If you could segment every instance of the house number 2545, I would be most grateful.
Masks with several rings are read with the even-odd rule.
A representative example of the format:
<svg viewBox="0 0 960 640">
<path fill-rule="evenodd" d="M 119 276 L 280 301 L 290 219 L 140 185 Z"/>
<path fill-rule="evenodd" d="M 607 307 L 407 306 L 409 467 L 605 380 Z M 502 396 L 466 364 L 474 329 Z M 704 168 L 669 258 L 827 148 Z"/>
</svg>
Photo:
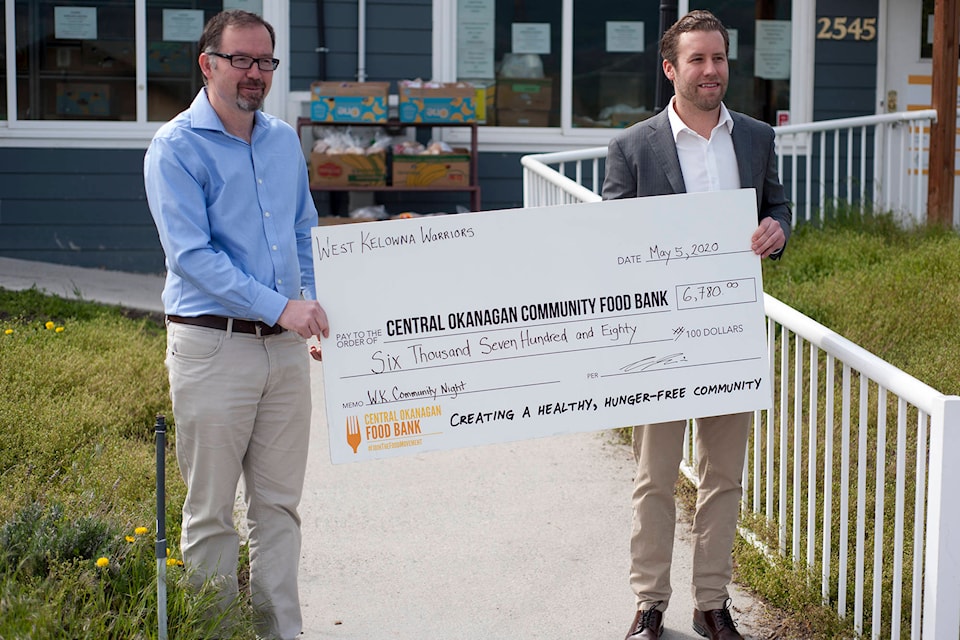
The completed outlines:
<svg viewBox="0 0 960 640">
<path fill-rule="evenodd" d="M 874 40 L 877 34 L 876 23 L 878 18 L 874 17 L 867 18 L 861 17 L 835 16 L 837 17 L 821 17 L 817 19 L 818 28 L 817 39 L 832 40 L 845 40 L 868 41 Z"/>
</svg>

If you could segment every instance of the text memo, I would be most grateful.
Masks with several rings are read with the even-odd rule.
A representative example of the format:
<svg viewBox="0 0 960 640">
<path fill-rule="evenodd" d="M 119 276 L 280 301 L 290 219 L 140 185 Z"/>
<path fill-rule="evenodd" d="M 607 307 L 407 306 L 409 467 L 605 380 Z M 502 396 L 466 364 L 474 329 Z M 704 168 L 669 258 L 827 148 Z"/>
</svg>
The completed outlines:
<svg viewBox="0 0 960 640">
<path fill-rule="evenodd" d="M 771 406 L 760 259 L 750 250 L 750 238 L 757 226 L 755 191 L 748 189 L 316 227 L 312 236 L 318 298 L 330 318 L 330 337 L 323 340 L 324 397 L 334 464 L 560 434 L 755 410 Z"/>
</svg>

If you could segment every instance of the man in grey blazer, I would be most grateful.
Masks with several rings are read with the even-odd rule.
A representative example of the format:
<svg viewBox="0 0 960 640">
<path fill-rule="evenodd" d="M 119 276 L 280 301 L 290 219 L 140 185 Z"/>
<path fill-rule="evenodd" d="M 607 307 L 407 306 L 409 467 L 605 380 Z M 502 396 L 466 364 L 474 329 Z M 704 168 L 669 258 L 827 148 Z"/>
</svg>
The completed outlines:
<svg viewBox="0 0 960 640">
<path fill-rule="evenodd" d="M 728 33 L 720 21 L 708 11 L 694 11 L 681 18 L 663 36 L 660 45 L 664 73 L 673 82 L 675 97 L 662 112 L 623 131 L 608 144 L 603 199 L 612 199 L 753 187 L 756 191 L 759 224 L 751 239 L 751 249 L 761 257 L 780 258 L 791 230 L 791 214 L 777 173 L 773 131 L 771 126 L 725 108 L 722 101 L 728 84 Z M 751 413 L 697 418 L 698 495 L 694 523 L 693 593 L 696 607 L 693 613 L 693 630 L 712 640 L 743 640 L 732 619 L 727 587 L 732 577 L 732 553 L 741 496 L 741 480 Z M 634 454 L 638 465 L 635 482 L 630 584 L 636 595 L 637 610 L 626 640 L 651 640 L 663 634 L 665 613 L 671 593 L 670 574 L 676 511 L 673 492 L 681 459 L 685 421 L 634 426 L 633 435 Z"/>
</svg>

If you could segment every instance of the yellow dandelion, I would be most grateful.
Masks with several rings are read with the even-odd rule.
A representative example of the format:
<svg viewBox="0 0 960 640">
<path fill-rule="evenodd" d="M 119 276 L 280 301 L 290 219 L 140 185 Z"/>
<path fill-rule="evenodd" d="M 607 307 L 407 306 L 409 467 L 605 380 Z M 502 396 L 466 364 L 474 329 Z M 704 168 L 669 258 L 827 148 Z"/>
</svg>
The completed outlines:
<svg viewBox="0 0 960 640">
<path fill-rule="evenodd" d="M 4 335 L 12 335 L 14 332 L 14 330 L 10 328 L 7 328 L 4 333 L 6 334 Z"/>
<path fill-rule="evenodd" d="M 56 333 L 61 333 L 66 329 L 62 326 L 59 326 L 55 328 Z"/>
<path fill-rule="evenodd" d="M 125 535 L 125 540 L 130 543 L 133 543 L 135 540 L 134 536 L 127 535 L 126 537 Z"/>
<path fill-rule="evenodd" d="M 184 564 L 182 560 L 177 559 L 176 561 L 176 565 L 181 567 L 185 565 Z"/>
<path fill-rule="evenodd" d="M 169 557 L 171 553 L 171 552 L 170 548 L 167 548 L 166 551 L 166 556 Z"/>
<path fill-rule="evenodd" d="M 55 323 L 51 321 L 47 321 L 45 324 L 46 329 L 51 330 L 55 329 Z"/>
<path fill-rule="evenodd" d="M 148 533 L 148 529 L 145 527 L 142 526 L 135 528 L 134 533 L 137 535 L 144 535 Z"/>
<path fill-rule="evenodd" d="M 109 565 L 109 559 L 105 557 L 101 557 L 96 560 L 96 565 L 101 568 L 106 567 Z"/>
<path fill-rule="evenodd" d="M 178 562 L 178 560 L 174 558 L 170 557 L 166 561 L 167 566 L 176 566 Z"/>
</svg>

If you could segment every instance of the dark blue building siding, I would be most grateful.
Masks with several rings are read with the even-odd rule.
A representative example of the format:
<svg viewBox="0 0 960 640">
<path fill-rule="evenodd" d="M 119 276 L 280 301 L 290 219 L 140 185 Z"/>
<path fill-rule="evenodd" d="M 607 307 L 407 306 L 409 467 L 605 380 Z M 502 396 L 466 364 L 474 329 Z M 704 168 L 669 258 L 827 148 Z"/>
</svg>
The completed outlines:
<svg viewBox="0 0 960 640">
<path fill-rule="evenodd" d="M 876 76 L 878 52 L 877 40 L 859 40 L 849 37 L 843 40 L 819 39 L 815 41 L 814 94 L 814 121 L 818 121 L 870 115 L 877 112 L 877 95 Z M 861 144 L 863 132 L 856 128 L 852 133 L 844 132 L 818 135 L 811 138 L 813 154 L 812 173 L 819 175 L 819 167 L 824 148 L 828 149 L 827 158 L 832 157 L 835 138 L 839 139 L 840 154 L 835 161 L 842 167 L 847 165 L 849 152 L 854 167 L 859 167 L 862 161 Z M 834 166 L 829 161 L 824 170 L 825 181 L 824 188 L 827 194 L 836 193 L 839 200 L 859 201 L 862 187 L 868 196 L 873 192 L 873 132 L 868 132 L 866 143 L 866 184 L 845 182 L 835 186 L 833 182 Z M 820 0 L 817 4 L 818 26 L 821 19 L 841 16 L 849 18 L 878 18 L 878 0 Z M 795 199 L 795 215 L 798 221 L 803 221 L 802 211 L 806 205 L 806 195 L 800 192 Z M 829 215 L 836 203 L 826 202 L 825 211 L 812 213 L 814 217 Z M 798 177 L 805 180 L 805 165 L 797 169 Z M 791 167 L 785 167 L 784 181 L 791 179 Z M 819 191 L 820 185 L 814 180 L 814 189 Z"/>
<path fill-rule="evenodd" d="M 0 256 L 118 270 L 159 273 L 163 271 L 163 258 L 157 234 L 147 207 L 142 175 L 143 150 L 29 149 L 0 148 Z"/>
<path fill-rule="evenodd" d="M 857 40 L 849 37 L 843 40 L 817 39 L 815 47 L 814 96 L 814 112 L 813 117 L 815 121 L 876 114 L 876 70 L 878 45 L 877 40 Z M 849 17 L 878 18 L 878 0 L 820 0 L 817 4 L 817 18 Z"/>
<path fill-rule="evenodd" d="M 312 82 L 319 80 L 357 80 L 359 67 L 357 30 L 359 18 L 356 0 L 293 0 L 290 4 L 291 64 L 290 88 L 294 91 L 307 90 Z M 430 78 L 432 71 L 432 0 L 370 0 L 366 6 L 365 74 L 368 81 L 393 81 L 399 79 Z"/>
</svg>

